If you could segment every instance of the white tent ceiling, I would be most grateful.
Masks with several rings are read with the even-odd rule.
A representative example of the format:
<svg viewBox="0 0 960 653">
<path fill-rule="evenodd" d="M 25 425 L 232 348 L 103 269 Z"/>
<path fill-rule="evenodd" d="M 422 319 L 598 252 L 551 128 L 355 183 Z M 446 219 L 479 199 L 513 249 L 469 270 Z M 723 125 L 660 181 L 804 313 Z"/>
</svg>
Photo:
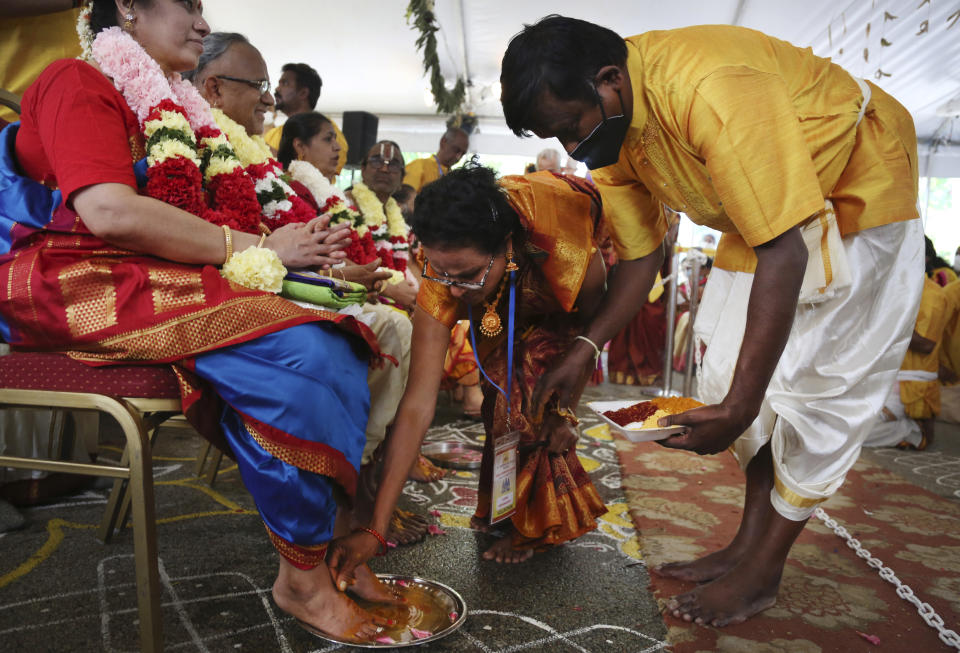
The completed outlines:
<svg viewBox="0 0 960 653">
<path fill-rule="evenodd" d="M 563 0 L 436 0 L 438 52 L 444 76 L 451 81 L 458 75 L 471 81 L 469 103 L 480 119 L 480 132 L 472 139 L 471 150 L 487 153 L 532 155 L 548 144 L 536 139 L 517 139 L 506 129 L 498 101 L 499 64 L 509 39 L 524 26 L 551 12 L 601 23 L 626 36 L 652 30 L 711 23 L 734 24 L 757 29 L 830 57 L 856 75 L 871 79 L 904 103 L 914 116 L 923 154 L 920 173 L 935 176 L 960 176 L 960 68 L 960 3 L 956 0 L 717 0 L 597 0 L 590 2 Z M 395 139 L 408 151 L 434 151 L 445 120 L 435 113 L 415 41 L 418 35 L 405 21 L 406 0 L 348 0 L 337 4 L 312 0 L 205 0 L 205 14 L 214 30 L 243 32 L 262 52 L 275 82 L 285 62 L 307 62 L 319 71 L 324 82 L 318 109 L 335 117 L 346 110 L 365 110 L 380 116 L 380 136 Z"/>
</svg>

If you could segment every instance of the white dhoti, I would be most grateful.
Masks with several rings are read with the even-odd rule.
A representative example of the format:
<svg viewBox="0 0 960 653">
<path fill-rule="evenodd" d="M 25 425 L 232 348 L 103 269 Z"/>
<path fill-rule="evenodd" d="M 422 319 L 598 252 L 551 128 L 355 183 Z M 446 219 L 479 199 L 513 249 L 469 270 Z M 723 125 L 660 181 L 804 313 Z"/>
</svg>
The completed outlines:
<svg viewBox="0 0 960 653">
<path fill-rule="evenodd" d="M 366 313 L 374 313 L 374 318 L 370 326 L 376 337 L 382 351 L 396 360 L 398 365 L 386 360 L 380 368 L 371 368 L 368 374 L 371 404 L 366 431 L 367 438 L 362 460 L 368 463 L 374 450 L 383 441 L 388 427 L 394 420 L 398 406 L 404 392 L 409 370 L 412 333 L 412 321 L 404 312 L 383 304 L 365 304 L 362 309 Z"/>
<path fill-rule="evenodd" d="M 743 469 L 763 445 L 770 441 L 775 477 L 771 501 L 778 513 L 791 520 L 804 520 L 840 487 L 859 455 L 862 444 L 877 419 L 904 358 L 917 316 L 924 276 L 923 229 L 918 219 L 863 230 L 842 239 L 842 247 L 849 265 L 850 283 L 822 302 L 798 305 L 790 336 L 769 385 L 759 415 L 749 428 L 731 447 Z M 707 346 L 699 376 L 700 399 L 708 403 L 719 403 L 728 393 L 744 333 L 753 274 L 714 269 L 709 278 L 694 328 L 696 338 Z"/>
</svg>

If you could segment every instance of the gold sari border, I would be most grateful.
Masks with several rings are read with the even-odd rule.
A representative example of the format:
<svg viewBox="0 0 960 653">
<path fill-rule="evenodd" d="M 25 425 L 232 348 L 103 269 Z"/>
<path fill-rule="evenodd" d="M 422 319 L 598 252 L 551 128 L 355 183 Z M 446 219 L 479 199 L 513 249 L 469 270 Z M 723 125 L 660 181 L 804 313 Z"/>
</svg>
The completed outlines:
<svg viewBox="0 0 960 653">
<path fill-rule="evenodd" d="M 265 528 L 275 549 L 294 566 L 302 570 L 311 570 L 324 562 L 329 543 L 312 546 L 302 546 L 290 542 L 275 533 L 264 523 Z"/>
</svg>

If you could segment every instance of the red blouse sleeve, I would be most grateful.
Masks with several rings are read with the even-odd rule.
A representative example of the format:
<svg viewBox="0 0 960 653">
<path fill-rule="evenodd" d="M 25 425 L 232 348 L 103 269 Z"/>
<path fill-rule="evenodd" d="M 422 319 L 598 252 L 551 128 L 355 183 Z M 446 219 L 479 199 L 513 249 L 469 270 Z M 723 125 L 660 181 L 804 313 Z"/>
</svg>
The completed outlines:
<svg viewBox="0 0 960 653">
<path fill-rule="evenodd" d="M 132 138 L 139 142 L 137 121 L 120 94 L 100 72 L 80 60 L 60 60 L 50 65 L 24 95 L 21 125 L 16 144 L 18 160 L 25 173 L 36 180 L 58 186 L 68 203 L 74 192 L 88 186 L 103 183 L 120 183 L 137 188 L 131 151 Z"/>
</svg>

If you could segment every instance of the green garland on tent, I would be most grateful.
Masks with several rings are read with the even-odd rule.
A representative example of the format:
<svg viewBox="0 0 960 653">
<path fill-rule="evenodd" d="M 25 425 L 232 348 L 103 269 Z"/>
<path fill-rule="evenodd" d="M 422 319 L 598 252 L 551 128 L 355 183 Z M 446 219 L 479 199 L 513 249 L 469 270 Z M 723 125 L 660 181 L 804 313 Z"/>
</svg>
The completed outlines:
<svg viewBox="0 0 960 653">
<path fill-rule="evenodd" d="M 433 10 L 434 0 L 410 0 L 407 8 L 406 17 L 408 25 L 413 17 L 412 28 L 419 31 L 420 35 L 416 42 L 417 49 L 423 51 L 424 71 L 430 75 L 431 91 L 439 113 L 455 114 L 461 112 L 465 97 L 465 81 L 458 75 L 456 85 L 450 91 L 446 88 L 444 78 L 440 70 L 439 60 L 437 54 L 437 42 L 435 34 L 439 29 L 436 24 Z"/>
</svg>

